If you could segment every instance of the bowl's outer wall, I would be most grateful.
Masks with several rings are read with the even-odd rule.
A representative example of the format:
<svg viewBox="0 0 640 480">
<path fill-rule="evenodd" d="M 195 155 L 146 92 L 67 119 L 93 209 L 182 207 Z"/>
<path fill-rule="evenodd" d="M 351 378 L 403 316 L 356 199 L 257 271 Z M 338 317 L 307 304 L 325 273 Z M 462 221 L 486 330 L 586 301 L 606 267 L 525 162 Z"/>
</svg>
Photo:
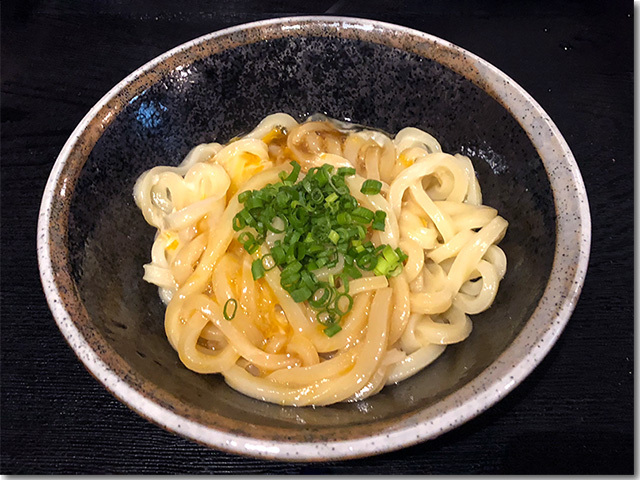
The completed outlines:
<svg viewBox="0 0 640 480">
<path fill-rule="evenodd" d="M 291 37 L 239 46 L 178 67 L 131 100 L 121 113 L 112 121 L 91 152 L 78 181 L 71 203 L 68 243 L 73 276 L 86 309 L 101 335 L 137 374 L 184 403 L 205 411 L 200 420 L 206 422 L 208 412 L 244 422 L 259 430 L 260 425 L 298 429 L 301 423 L 310 429 L 375 423 L 430 406 L 475 377 L 492 363 L 519 332 L 536 307 L 546 285 L 554 256 L 555 236 L 555 214 L 549 182 L 539 156 L 523 129 L 498 102 L 464 77 L 429 59 L 393 48 L 359 40 L 330 37 Z M 225 141 L 252 128 L 266 115 L 282 110 L 301 120 L 316 112 L 385 130 L 392 134 L 409 125 L 426 130 L 440 141 L 445 152 L 468 154 L 476 168 L 485 203 L 497 209 L 511 224 L 501 245 L 508 257 L 508 270 L 492 309 L 473 317 L 474 331 L 464 343 L 450 347 L 436 363 L 416 376 L 357 404 L 340 404 L 320 409 L 281 407 L 250 399 L 230 389 L 219 375 L 198 375 L 184 368 L 166 338 L 163 325 L 164 309 L 155 287 L 142 281 L 142 265 L 148 262 L 154 234 L 133 202 L 132 189 L 138 175 L 156 165 L 177 165 L 192 147 L 202 142 Z"/>
</svg>

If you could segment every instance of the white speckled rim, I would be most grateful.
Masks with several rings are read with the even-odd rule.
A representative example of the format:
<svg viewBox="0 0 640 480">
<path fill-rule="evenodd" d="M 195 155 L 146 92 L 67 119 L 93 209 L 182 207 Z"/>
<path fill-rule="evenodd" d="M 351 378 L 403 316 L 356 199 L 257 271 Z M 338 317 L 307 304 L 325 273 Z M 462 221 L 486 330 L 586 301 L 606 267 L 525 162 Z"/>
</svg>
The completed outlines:
<svg viewBox="0 0 640 480">
<path fill-rule="evenodd" d="M 118 398 L 138 413 L 167 429 L 214 448 L 241 454 L 272 459 L 317 461 L 358 457 L 391 451 L 437 437 L 481 413 L 502 398 L 526 377 L 550 350 L 569 319 L 578 299 L 586 273 L 591 242 L 591 223 L 586 191 L 576 162 L 567 144 L 547 114 L 531 96 L 501 71 L 475 55 L 442 39 L 400 26 L 356 18 L 315 16 L 277 19 L 237 26 L 201 37 L 177 47 L 147 63 L 119 83 L 92 108 L 76 128 L 58 156 L 45 189 L 38 221 L 38 258 L 42 282 L 48 303 L 60 330 L 88 370 Z M 508 109 L 527 133 L 543 161 L 552 188 L 557 218 L 555 258 L 547 287 L 535 311 L 518 336 L 496 361 L 469 383 L 434 405 L 401 420 L 379 433 L 362 438 L 324 442 L 289 442 L 279 439 L 261 440 L 221 431 L 185 418 L 147 398 L 107 366 L 82 335 L 61 300 L 59 286 L 53 273 L 50 240 L 52 205 L 63 168 L 79 137 L 99 111 L 135 78 L 176 54 L 207 41 L 255 27 L 281 25 L 282 30 L 299 29 L 302 22 L 329 22 L 338 28 L 378 31 L 384 35 L 413 38 L 417 42 L 430 43 L 464 56 L 466 62 L 479 73 L 485 87 L 489 87 L 493 96 Z"/>
</svg>

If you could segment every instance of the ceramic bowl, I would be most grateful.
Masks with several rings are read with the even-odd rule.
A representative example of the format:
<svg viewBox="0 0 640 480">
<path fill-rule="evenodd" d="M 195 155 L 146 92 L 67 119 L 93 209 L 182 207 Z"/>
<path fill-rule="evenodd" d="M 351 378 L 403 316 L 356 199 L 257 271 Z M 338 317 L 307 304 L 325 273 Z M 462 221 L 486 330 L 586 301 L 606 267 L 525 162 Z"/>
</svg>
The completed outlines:
<svg viewBox="0 0 640 480">
<path fill-rule="evenodd" d="M 539 105 L 511 79 L 479 57 L 442 39 L 402 27 L 369 20 L 332 17 L 296 17 L 252 23 L 209 34 L 180 46 L 144 65 L 118 84 L 95 105 L 71 135 L 55 163 L 42 200 L 38 230 L 38 256 L 44 292 L 60 330 L 86 368 L 120 400 L 146 418 L 171 431 L 217 449 L 267 458 L 315 461 L 373 455 L 431 439 L 480 414 L 520 383 L 548 352 L 569 319 L 585 277 L 590 243 L 590 220 L 586 192 L 576 163 L 560 132 Z M 162 330 L 164 309 L 155 287 L 144 282 L 142 265 L 148 261 L 154 232 L 144 221 L 133 200 L 132 189 L 137 176 L 154 165 L 177 164 L 198 143 L 227 140 L 250 129 L 266 115 L 282 110 L 300 119 L 315 112 L 393 132 L 412 125 L 434 134 L 447 152 L 468 154 L 476 167 L 485 203 L 498 209 L 511 225 L 501 245 L 509 259 L 508 271 L 492 308 L 473 318 L 474 330 L 467 341 L 449 347 L 441 358 L 419 374 L 364 401 L 317 408 L 282 407 L 248 398 L 228 387 L 219 375 L 200 375 L 184 368 Z"/>
</svg>

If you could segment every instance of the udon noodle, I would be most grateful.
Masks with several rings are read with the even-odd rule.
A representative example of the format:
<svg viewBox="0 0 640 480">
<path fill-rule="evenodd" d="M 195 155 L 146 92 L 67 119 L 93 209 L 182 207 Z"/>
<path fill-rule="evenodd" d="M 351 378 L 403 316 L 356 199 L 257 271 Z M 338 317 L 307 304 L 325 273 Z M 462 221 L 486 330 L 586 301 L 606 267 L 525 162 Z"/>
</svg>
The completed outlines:
<svg viewBox="0 0 640 480">
<path fill-rule="evenodd" d="M 197 373 L 220 373 L 231 387 L 251 397 L 283 405 L 322 405 L 363 399 L 412 376 L 436 360 L 449 344 L 465 341 L 472 331 L 471 316 L 491 307 L 506 269 L 506 256 L 498 244 L 509 225 L 494 208 L 483 205 L 480 187 L 469 157 L 444 153 L 436 138 L 416 128 L 404 128 L 394 136 L 316 116 L 301 124 L 285 113 L 267 116 L 253 131 L 226 144 L 210 143 L 196 146 L 178 167 L 158 166 L 139 176 L 133 195 L 147 222 L 157 228 L 150 263 L 144 266 L 144 280 L 158 286 L 160 296 L 166 306 L 165 327 L 167 337 L 184 365 Z M 316 195 L 324 216 L 331 231 L 327 236 L 305 225 L 318 212 L 312 204 L 295 205 L 283 192 L 302 191 L 305 173 L 309 179 L 325 175 L 331 180 Z M 273 227 L 262 237 L 249 225 L 261 211 L 273 211 Z M 295 231 L 283 232 L 286 226 L 278 205 L 298 216 L 300 232 L 311 231 L 297 240 Z M 370 224 L 354 214 L 366 210 L 376 214 Z M 288 248 L 289 256 L 274 267 L 275 254 Z M 256 203 L 264 192 L 272 192 L 273 203 Z M 335 302 L 321 313 L 324 293 Z M 328 185 L 347 185 L 333 195 Z M 287 239 L 306 246 L 286 246 Z"/>
</svg>

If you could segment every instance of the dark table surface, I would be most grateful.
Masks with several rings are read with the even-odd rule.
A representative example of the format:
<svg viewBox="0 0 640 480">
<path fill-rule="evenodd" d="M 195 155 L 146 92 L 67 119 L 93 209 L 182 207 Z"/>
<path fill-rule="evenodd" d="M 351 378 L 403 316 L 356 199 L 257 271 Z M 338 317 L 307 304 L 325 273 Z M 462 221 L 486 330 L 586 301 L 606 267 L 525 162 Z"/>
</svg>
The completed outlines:
<svg viewBox="0 0 640 480">
<path fill-rule="evenodd" d="M 629 2 L 500 2 L 392 0 L 317 0 L 310 2 L 283 0 L 205 2 L 137 1 L 2 1 L 1 194 L 1 473 L 543 473 L 633 473 L 633 4 Z M 204 448 L 150 424 L 111 396 L 81 365 L 56 328 L 41 289 L 36 258 L 36 219 L 43 188 L 56 157 L 71 131 L 95 102 L 128 73 L 168 49 L 206 33 L 245 22 L 281 16 L 322 13 L 371 18 L 411 27 L 447 39 L 485 58 L 517 81 L 543 106 L 565 136 L 581 168 L 590 200 L 593 228 L 591 260 L 582 295 L 567 328 L 548 356 L 520 386 L 486 413 L 438 439 L 392 453 L 364 459 L 321 464 L 281 463 L 245 458 Z"/>
</svg>

